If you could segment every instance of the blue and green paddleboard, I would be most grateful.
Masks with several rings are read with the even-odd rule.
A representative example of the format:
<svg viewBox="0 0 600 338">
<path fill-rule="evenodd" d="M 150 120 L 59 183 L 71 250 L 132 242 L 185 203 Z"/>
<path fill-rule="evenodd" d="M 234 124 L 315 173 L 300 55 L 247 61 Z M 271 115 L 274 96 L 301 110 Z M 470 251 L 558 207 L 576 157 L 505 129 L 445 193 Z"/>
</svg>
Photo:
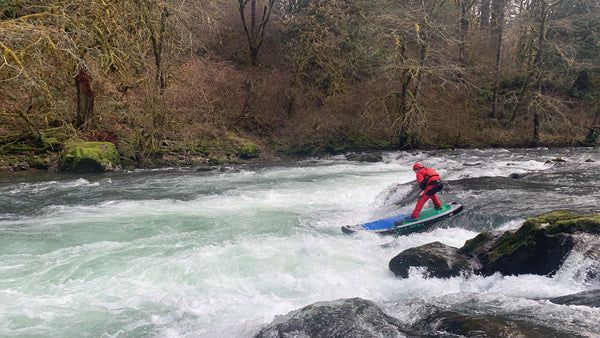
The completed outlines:
<svg viewBox="0 0 600 338">
<path fill-rule="evenodd" d="M 420 232 L 426 230 L 431 224 L 452 216 L 462 211 L 463 206 L 455 202 L 448 204 L 443 204 L 441 209 L 437 210 L 432 207 L 423 209 L 420 214 L 418 220 L 414 221 L 404 221 L 405 218 L 409 217 L 409 214 L 402 214 L 375 221 L 363 224 L 353 225 L 346 225 L 341 228 L 344 233 L 351 234 L 361 231 L 370 231 L 382 235 L 403 235 L 415 232 Z"/>
</svg>

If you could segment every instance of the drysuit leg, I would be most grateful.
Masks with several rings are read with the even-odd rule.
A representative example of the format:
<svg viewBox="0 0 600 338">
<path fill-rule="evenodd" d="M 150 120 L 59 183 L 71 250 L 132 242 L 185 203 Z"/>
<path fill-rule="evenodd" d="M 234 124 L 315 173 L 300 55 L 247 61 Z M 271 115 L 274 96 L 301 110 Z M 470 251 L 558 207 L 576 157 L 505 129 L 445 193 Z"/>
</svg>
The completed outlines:
<svg viewBox="0 0 600 338">
<path fill-rule="evenodd" d="M 429 196 L 424 193 L 418 198 L 417 203 L 414 210 L 411 214 L 410 216 L 413 218 L 418 218 L 419 215 L 424 205 L 432 196 Z M 439 204 L 439 199 L 438 202 Z"/>
<path fill-rule="evenodd" d="M 431 199 L 434 205 L 434 207 L 439 208 L 441 207 L 441 202 L 437 196 L 438 195 L 434 194 L 431 197 Z"/>
</svg>

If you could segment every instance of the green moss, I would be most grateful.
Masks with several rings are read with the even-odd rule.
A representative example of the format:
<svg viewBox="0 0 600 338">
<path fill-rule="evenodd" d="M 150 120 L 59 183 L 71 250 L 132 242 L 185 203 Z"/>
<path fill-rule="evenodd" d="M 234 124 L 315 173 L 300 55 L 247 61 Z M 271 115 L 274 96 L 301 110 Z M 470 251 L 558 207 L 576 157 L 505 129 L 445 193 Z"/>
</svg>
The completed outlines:
<svg viewBox="0 0 600 338">
<path fill-rule="evenodd" d="M 494 243 L 489 252 L 489 262 L 493 262 L 504 256 L 510 255 L 519 250 L 525 250 L 535 245 L 536 239 L 545 234 L 550 235 L 560 233 L 572 233 L 580 231 L 591 233 L 600 234 L 600 215 L 594 215 L 584 216 L 576 212 L 565 210 L 559 210 L 532 218 L 526 220 L 522 227 L 515 232 L 506 232 Z"/>
<path fill-rule="evenodd" d="M 516 251 L 521 248 L 529 247 L 535 243 L 536 232 L 530 228 L 530 231 L 524 231 L 512 233 L 508 232 L 502 235 L 493 245 L 490 249 L 488 261 L 491 263 L 495 262 L 499 258 L 513 254 Z"/>
<path fill-rule="evenodd" d="M 101 172 L 114 169 L 119 163 L 119 154 L 114 144 L 107 142 L 72 142 L 65 145 L 59 164 L 59 169 L 65 171 L 92 172 Z"/>
<path fill-rule="evenodd" d="M 250 159 L 259 157 L 260 153 L 260 151 L 256 146 L 249 144 L 245 144 L 247 145 L 243 145 L 240 151 L 239 156 L 244 159 Z"/>
<path fill-rule="evenodd" d="M 596 234 L 600 234 L 600 215 L 589 215 L 567 220 L 562 220 L 558 221 L 547 229 L 548 233 L 552 234 L 561 232 L 572 233 L 579 231 L 591 233 Z"/>
<path fill-rule="evenodd" d="M 459 249 L 459 253 L 466 254 L 470 254 L 475 250 L 480 247 L 481 247 L 492 240 L 493 240 L 493 236 L 491 235 L 487 232 L 482 232 L 474 238 L 466 241 L 464 245 Z"/>
<path fill-rule="evenodd" d="M 558 210 L 549 213 L 538 216 L 530 220 L 535 220 L 537 223 L 542 224 L 546 223 L 553 224 L 559 221 L 564 220 L 568 220 L 576 218 L 582 215 L 574 211 L 566 210 Z"/>
<path fill-rule="evenodd" d="M 208 164 L 212 166 L 216 166 L 221 165 L 227 163 L 227 160 L 219 158 L 212 157 L 208 160 Z"/>
<path fill-rule="evenodd" d="M 47 157 L 41 156 L 32 156 L 28 158 L 27 159 L 27 163 L 28 162 L 31 168 L 45 170 L 49 168 L 51 164 Z"/>
</svg>

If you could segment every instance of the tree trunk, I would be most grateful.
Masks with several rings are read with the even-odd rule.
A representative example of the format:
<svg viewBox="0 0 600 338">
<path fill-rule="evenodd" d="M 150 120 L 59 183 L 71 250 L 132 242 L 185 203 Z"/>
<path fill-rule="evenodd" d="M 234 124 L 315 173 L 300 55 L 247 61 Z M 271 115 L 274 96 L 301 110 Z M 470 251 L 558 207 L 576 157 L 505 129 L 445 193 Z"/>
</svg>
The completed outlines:
<svg viewBox="0 0 600 338">
<path fill-rule="evenodd" d="M 460 18 L 460 22 L 459 55 L 459 64 L 463 65 L 465 62 L 466 49 L 466 45 L 467 37 L 469 29 L 469 24 L 468 13 L 471 9 L 472 3 L 467 5 L 466 1 L 460 1 L 459 4 L 461 13 Z"/>
<path fill-rule="evenodd" d="M 534 19 L 538 25 L 537 36 L 526 37 L 532 40 L 530 49 L 527 53 L 527 75 L 517 95 L 517 102 L 515 105 L 510 121 L 511 125 L 513 123 L 519 110 L 528 96 L 530 96 L 533 85 L 537 82 L 538 87 L 538 91 L 541 95 L 541 80 L 542 73 L 541 69 L 542 55 L 544 47 L 546 24 L 546 20 L 548 15 L 546 2 L 544 0 L 540 0 L 530 7 L 531 8 L 537 11 L 537 18 Z M 533 35 L 537 33 L 534 28 L 529 34 Z"/>
<path fill-rule="evenodd" d="M 95 95 L 91 87 L 91 80 L 85 69 L 80 69 L 75 77 L 77 92 L 77 108 L 76 127 L 86 129 L 86 130 L 91 128 L 93 124 L 94 112 L 94 101 Z"/>
<path fill-rule="evenodd" d="M 156 77 L 161 95 L 163 95 L 166 88 L 166 83 L 165 74 L 163 70 L 163 54 L 165 34 L 166 28 L 167 18 L 169 14 L 166 6 L 162 5 L 160 21 L 158 31 L 154 31 L 153 27 L 148 23 L 148 27 L 150 30 L 153 49 L 155 61 L 156 71 L 157 72 Z"/>
<path fill-rule="evenodd" d="M 256 64 L 259 49 L 262 45 L 264 36 L 265 28 L 269 20 L 270 16 L 275 0 L 268 0 L 268 2 L 263 9 L 262 18 L 258 21 L 256 16 L 256 0 L 243 0 L 238 0 L 238 8 L 245 34 L 246 34 L 249 46 L 250 58 L 250 63 L 254 65 Z M 245 9 L 248 2 L 250 1 L 250 25 L 247 24 L 246 18 Z"/>
<path fill-rule="evenodd" d="M 539 117 L 539 113 L 535 112 L 533 118 L 533 130 L 532 141 L 532 145 L 535 146 L 539 143 L 539 132 L 540 126 Z"/>
<path fill-rule="evenodd" d="M 496 19 L 494 20 L 495 26 L 493 31 L 495 32 L 496 36 L 496 49 L 495 72 L 495 83 L 493 91 L 493 96 L 491 118 L 495 118 L 497 112 L 498 94 L 500 82 L 500 64 L 501 58 L 502 44 L 504 21 L 504 0 L 494 0 L 494 10 Z"/>
<path fill-rule="evenodd" d="M 490 1 L 492 0 L 482 0 L 481 2 L 480 19 L 480 23 L 482 28 L 486 28 L 489 27 L 490 21 Z"/>
<path fill-rule="evenodd" d="M 502 29 L 504 17 L 505 1 L 503 0 L 493 0 L 491 6 L 491 15 L 490 24 L 491 36 L 495 37 L 498 31 Z"/>
</svg>

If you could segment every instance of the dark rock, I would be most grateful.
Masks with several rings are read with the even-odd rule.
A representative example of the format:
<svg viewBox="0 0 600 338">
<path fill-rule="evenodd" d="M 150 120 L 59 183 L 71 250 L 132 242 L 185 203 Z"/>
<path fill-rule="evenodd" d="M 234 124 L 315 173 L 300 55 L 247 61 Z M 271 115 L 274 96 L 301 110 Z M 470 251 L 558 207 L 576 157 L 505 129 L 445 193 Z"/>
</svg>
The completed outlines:
<svg viewBox="0 0 600 338">
<path fill-rule="evenodd" d="M 556 163 L 563 163 L 567 162 L 566 160 L 559 156 L 560 157 L 558 157 L 554 159 L 548 160 L 544 163 L 548 164 L 553 162 Z"/>
<path fill-rule="evenodd" d="M 564 260 L 570 252 L 574 245 L 572 237 L 567 234 L 548 235 L 541 232 L 534 232 L 520 238 L 518 230 L 515 234 L 508 233 L 499 239 L 486 254 L 482 255 L 483 259 L 483 267 L 482 271 L 484 275 L 491 275 L 497 272 L 507 275 L 531 274 L 546 275 L 552 275 L 558 270 Z"/>
<path fill-rule="evenodd" d="M 557 271 L 576 244 L 581 241 L 584 237 L 576 235 L 586 233 L 596 237 L 600 232 L 600 215 L 584 215 L 571 211 L 560 210 L 528 219 L 517 231 L 495 232 L 485 232 L 466 242 L 462 248 L 457 249 L 435 242 L 419 247 L 406 250 L 393 258 L 389 263 L 390 270 L 399 277 L 407 277 L 410 266 L 425 266 L 432 277 L 449 277 L 456 276 L 463 272 L 472 272 L 484 275 L 491 275 L 497 272 L 507 275 L 532 274 L 545 275 L 552 275 Z M 592 253 L 598 250 L 592 244 L 587 243 L 586 255 L 595 260 L 599 258 Z M 587 279 L 595 279 L 596 271 L 588 271 Z"/>
<path fill-rule="evenodd" d="M 510 179 L 519 179 L 524 177 L 528 174 L 511 173 L 508 177 Z"/>
<path fill-rule="evenodd" d="M 600 289 L 596 289 L 565 296 L 557 297 L 550 299 L 550 301 L 556 304 L 573 305 L 583 305 L 587 306 L 600 308 Z"/>
<path fill-rule="evenodd" d="M 575 244 L 575 240 L 572 235 L 579 231 L 597 234 L 600 230 L 600 215 L 592 216 L 586 216 L 570 211 L 556 211 L 528 219 L 516 232 L 509 231 L 505 233 L 496 240 L 487 251 L 479 255 L 483 266 L 482 273 L 487 276 L 497 272 L 507 275 L 529 274 L 552 275 L 557 271 Z"/>
<path fill-rule="evenodd" d="M 390 260 L 389 265 L 389 269 L 397 276 L 407 278 L 408 276 L 410 267 L 416 267 L 421 266 L 426 267 L 430 277 L 447 278 L 460 275 L 462 271 L 471 271 L 480 269 L 476 262 L 470 261 L 468 257 L 459 253 L 457 248 L 448 246 L 439 242 L 434 242 L 422 246 L 408 249 L 399 254 Z"/>
<path fill-rule="evenodd" d="M 281 338 L 285 337 L 304 338 L 319 338 L 342 337 L 346 338 L 381 337 L 509 337 L 580 337 L 577 333 L 560 331 L 553 328 L 525 321 L 498 316 L 480 316 L 450 311 L 433 306 L 423 318 L 418 319 L 409 326 L 405 326 L 398 320 L 387 315 L 378 307 L 373 302 L 359 298 L 354 298 L 323 302 L 318 302 L 276 318 L 272 323 L 260 330 L 255 338 Z"/>
<path fill-rule="evenodd" d="M 573 337 L 582 337 L 575 334 L 562 332 L 555 329 L 520 320 L 515 320 L 498 316 L 471 316 L 449 311 L 438 310 L 413 325 L 412 329 L 422 331 L 430 331 L 437 332 L 446 337 L 450 336 L 465 337 L 562 337 L 566 338 Z"/>
<path fill-rule="evenodd" d="M 354 337 L 358 338 L 369 337 L 415 337 L 423 335 L 412 334 L 409 330 L 402 329 L 399 321 L 387 315 L 372 302 L 358 298 L 344 299 L 328 302 L 320 302 L 309 305 L 299 310 L 293 311 L 284 316 L 279 316 L 269 325 L 261 330 L 255 337 L 260 338 L 291 337 L 309 337 L 313 338 L 324 337 Z"/>
<path fill-rule="evenodd" d="M 475 237 L 471 239 L 466 241 L 464 245 L 459 250 L 458 248 L 458 253 L 468 255 L 474 257 L 485 252 L 490 249 L 492 245 L 504 232 L 497 232 L 483 232 L 479 234 Z"/>
</svg>

